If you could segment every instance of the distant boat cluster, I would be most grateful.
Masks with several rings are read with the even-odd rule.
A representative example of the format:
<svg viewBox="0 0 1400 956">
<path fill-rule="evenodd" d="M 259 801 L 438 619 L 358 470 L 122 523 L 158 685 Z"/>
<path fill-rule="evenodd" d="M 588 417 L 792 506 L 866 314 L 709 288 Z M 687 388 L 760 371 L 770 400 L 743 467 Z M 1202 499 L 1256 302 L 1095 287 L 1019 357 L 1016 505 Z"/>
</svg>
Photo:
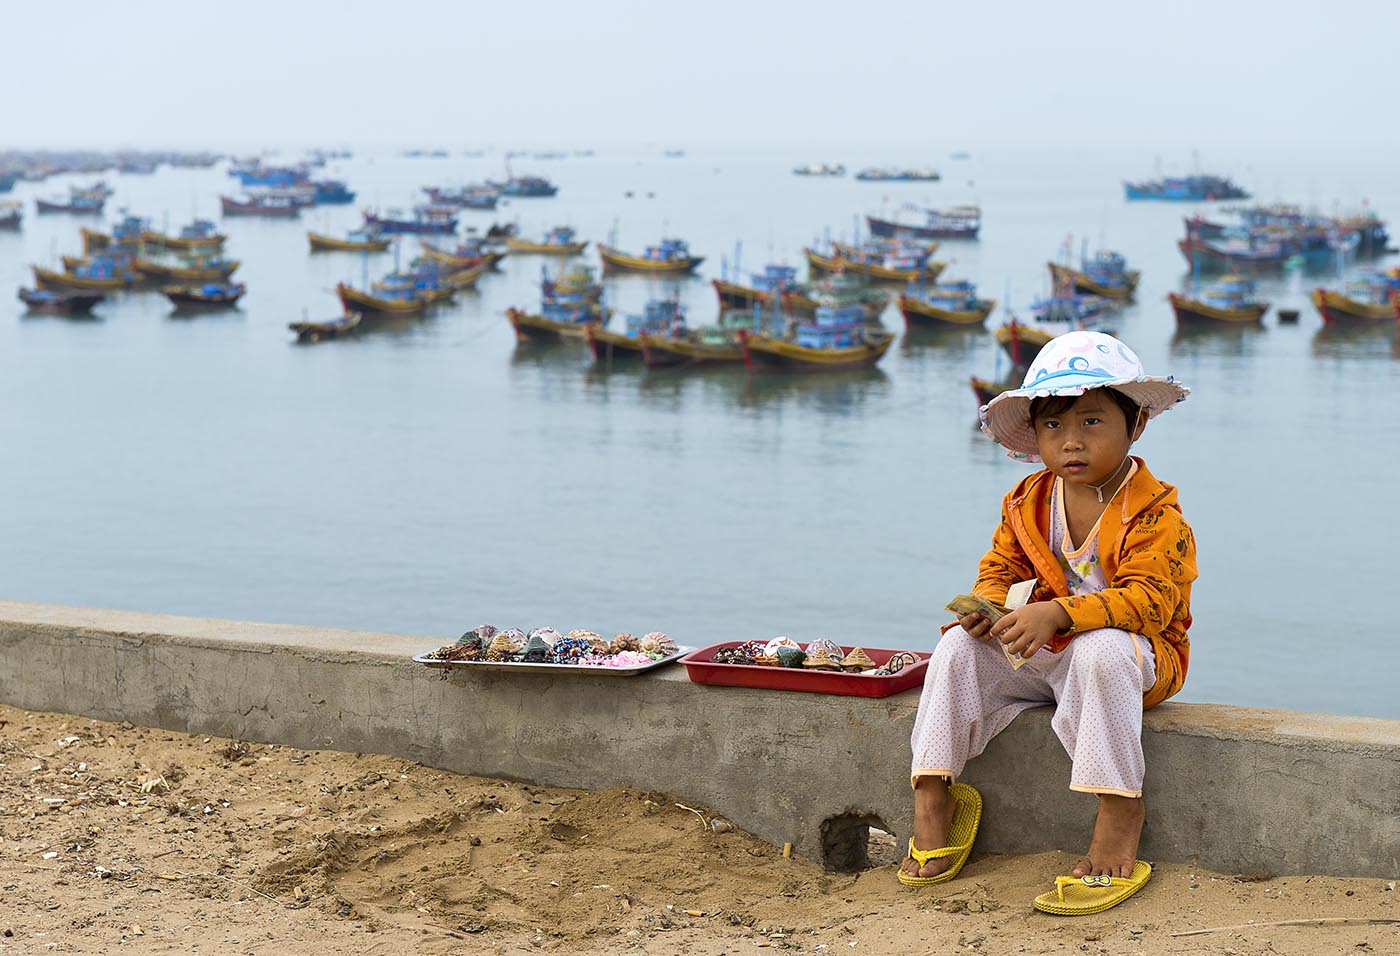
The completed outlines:
<svg viewBox="0 0 1400 956">
<path fill-rule="evenodd" d="M 908 168 L 892 167 L 868 167 L 860 169 L 854 176 L 855 180 L 888 182 L 899 181 L 937 181 L 941 179 L 940 172 L 930 167 L 921 166 Z M 794 167 L 792 171 L 795 175 L 805 176 L 838 177 L 844 176 L 847 171 L 845 165 L 828 163 L 806 163 Z"/>
</svg>

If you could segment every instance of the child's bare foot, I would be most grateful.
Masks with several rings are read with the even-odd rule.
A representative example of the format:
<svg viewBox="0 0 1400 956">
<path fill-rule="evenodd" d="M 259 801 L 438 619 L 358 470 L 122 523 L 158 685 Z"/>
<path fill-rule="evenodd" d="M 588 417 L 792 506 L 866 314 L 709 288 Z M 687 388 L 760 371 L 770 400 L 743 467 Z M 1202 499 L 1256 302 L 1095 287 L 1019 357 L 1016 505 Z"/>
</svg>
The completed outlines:
<svg viewBox="0 0 1400 956">
<path fill-rule="evenodd" d="M 1090 848 L 1073 868 L 1074 877 L 1105 875 L 1115 877 L 1128 877 L 1132 873 L 1145 817 L 1145 813 L 1142 799 L 1100 793 L 1098 811 Z"/>
<path fill-rule="evenodd" d="M 915 790 L 914 844 L 920 851 L 938 849 L 947 845 L 949 832 L 956 808 L 956 802 L 950 791 L 950 781 L 942 777 L 926 775 L 918 777 Z M 911 858 L 905 858 L 900 869 L 911 876 L 933 877 L 947 870 L 953 863 L 953 857 L 933 858 L 921 867 Z"/>
</svg>

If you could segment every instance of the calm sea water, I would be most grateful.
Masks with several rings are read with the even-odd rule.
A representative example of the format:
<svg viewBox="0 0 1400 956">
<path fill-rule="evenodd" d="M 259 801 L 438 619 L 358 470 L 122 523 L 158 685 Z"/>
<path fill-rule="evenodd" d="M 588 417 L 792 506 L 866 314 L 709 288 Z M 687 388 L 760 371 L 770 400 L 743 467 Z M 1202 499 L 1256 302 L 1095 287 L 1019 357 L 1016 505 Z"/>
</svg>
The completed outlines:
<svg viewBox="0 0 1400 956">
<path fill-rule="evenodd" d="M 931 648 L 948 598 L 970 586 L 1006 490 L 1027 471 L 978 433 L 968 377 L 1007 371 L 988 330 L 902 338 L 876 371 L 821 377 L 753 377 L 738 371 L 597 371 L 582 346 L 518 348 L 502 311 L 536 304 L 542 258 L 511 257 L 472 294 L 424 319 L 383 321 L 355 339 L 296 346 L 286 322 L 336 314 L 333 284 L 389 270 L 395 255 L 308 254 L 305 229 L 342 230 L 358 222 L 359 205 L 411 205 L 419 187 L 501 176 L 501 157 L 421 159 L 365 151 L 328 169 L 361 193 L 356 206 L 310 212 L 300 221 L 224 220 L 249 293 L 238 311 L 183 319 L 156 292 L 129 293 L 99 307 L 96 321 L 24 315 L 18 301 L 0 307 L 1 590 L 12 599 L 451 636 L 476 623 L 668 632 L 685 644 L 786 634 L 884 647 Z M 1333 276 L 1291 276 L 1262 284 L 1276 304 L 1303 310 L 1299 324 L 1179 335 L 1164 295 L 1191 280 L 1174 243 L 1192 206 L 1124 202 L 1119 180 L 1153 175 L 1152 153 L 991 148 L 966 160 L 880 149 L 703 151 L 666 159 L 660 147 L 600 149 L 591 157 L 515 162 L 560 184 L 560 195 L 463 216 L 473 225 L 514 218 L 528 235 L 560 222 L 633 250 L 670 233 L 708 257 L 693 281 L 609 280 L 608 297 L 622 311 L 674 292 L 701 323 L 717 312 L 709 282 L 739 245 L 746 270 L 772 260 L 800 264 L 802 247 L 824 233 L 847 236 L 858 216 L 883 204 L 982 202 L 983 241 L 944 244 L 949 276 L 976 279 L 985 293 L 1022 307 L 1048 286 L 1044 264 L 1066 240 L 1119 248 L 1144 275 L 1137 300 L 1114 323 L 1153 372 L 1173 372 L 1195 389 L 1190 401 L 1153 422 L 1138 447 L 1159 477 L 1176 484 L 1199 541 L 1192 668 L 1182 699 L 1400 718 L 1399 657 L 1389 603 L 1397 522 L 1389 503 L 1400 431 L 1400 353 L 1393 328 L 1339 335 L 1324 330 L 1305 293 Z M 1220 150 L 1202 165 L 1235 175 L 1265 200 L 1288 199 L 1329 211 L 1369 203 L 1400 226 L 1400 191 L 1389 155 Z M 119 206 L 176 229 L 194 214 L 217 217 L 217 194 L 234 188 L 222 170 L 162 170 L 151 176 L 110 176 Z M 79 218 L 35 215 L 30 201 L 22 233 L 0 233 L 0 290 L 31 283 L 28 266 L 79 251 Z M 892 184 L 792 177 L 790 166 L 806 160 L 940 165 L 942 183 Z M 85 177 L 17 186 L 18 199 L 56 192 Z M 1190 159 L 1163 149 L 1167 172 L 1182 172 Z"/>
</svg>

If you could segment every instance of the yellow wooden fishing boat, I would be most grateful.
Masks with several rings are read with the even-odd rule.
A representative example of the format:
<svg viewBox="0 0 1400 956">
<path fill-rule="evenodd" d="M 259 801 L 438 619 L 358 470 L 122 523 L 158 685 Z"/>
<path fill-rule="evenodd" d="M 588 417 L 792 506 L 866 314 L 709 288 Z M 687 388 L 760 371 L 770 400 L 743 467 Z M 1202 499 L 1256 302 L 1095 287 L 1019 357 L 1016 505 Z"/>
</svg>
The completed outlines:
<svg viewBox="0 0 1400 956">
<path fill-rule="evenodd" d="M 511 236 L 506 237 L 505 242 L 508 249 L 523 253 L 568 256 L 581 254 L 588 245 L 588 240 L 576 241 L 573 228 L 565 226 L 557 226 L 550 230 L 543 241 L 537 241 Z"/>
<path fill-rule="evenodd" d="M 994 337 L 1007 353 L 1014 365 L 1028 367 L 1042 349 L 1053 337 L 1050 333 L 1018 322 L 1014 319 L 1010 322 L 997 328 L 994 333 Z"/>
<path fill-rule="evenodd" d="M 84 255 L 97 251 L 101 251 L 110 247 L 112 243 L 112 235 L 81 226 L 80 231 Z"/>
<path fill-rule="evenodd" d="M 1395 321 L 1400 318 L 1400 307 L 1395 297 L 1383 302 L 1367 302 L 1334 290 L 1318 288 L 1311 295 L 1311 300 L 1327 324 L 1345 325 L 1353 323 L 1368 323 L 1386 321 Z"/>
<path fill-rule="evenodd" d="M 946 263 L 938 261 L 928 261 L 922 267 L 910 269 L 897 269 L 874 263 L 853 260 L 839 253 L 824 255 L 808 247 L 806 254 L 810 267 L 816 275 L 843 272 L 861 275 L 877 281 L 906 283 L 911 282 L 933 284 L 946 267 Z"/>
<path fill-rule="evenodd" d="M 490 266 L 485 262 L 481 262 L 474 266 L 442 274 L 442 279 L 452 291 L 474 288 L 482 275 L 489 270 Z"/>
<path fill-rule="evenodd" d="M 1077 293 L 1094 294 L 1118 301 L 1126 301 L 1133 297 L 1140 278 L 1140 272 L 1136 270 L 1126 270 L 1109 274 L 1116 277 L 1114 281 L 1103 281 L 1083 271 L 1053 261 L 1047 263 L 1052 279 L 1052 288 L 1059 290 L 1071 290 Z"/>
<path fill-rule="evenodd" d="M 643 358 L 642 342 L 639 336 L 635 337 L 603 328 L 600 323 L 588 323 L 585 329 L 585 337 L 597 363 L 606 363 L 616 360 L 639 360 Z"/>
<path fill-rule="evenodd" d="M 132 266 L 140 275 L 149 280 L 159 282 L 184 283 L 225 282 L 239 268 L 240 262 L 236 260 L 199 259 L 191 260 L 192 264 L 184 266 L 167 264 L 137 256 L 133 261 Z"/>
<path fill-rule="evenodd" d="M 443 250 L 425 241 L 422 245 L 423 257 L 429 261 L 437 264 L 447 272 L 471 269 L 483 264 L 486 269 L 493 269 L 509 253 L 498 250 L 483 250 L 481 254 L 465 256 Z"/>
<path fill-rule="evenodd" d="M 216 252 L 222 248 L 227 238 L 225 234 L 213 233 L 205 235 L 170 235 L 147 229 L 142 235 L 143 242 L 159 248 L 183 252 Z"/>
<path fill-rule="evenodd" d="M 406 315 L 422 313 L 428 304 L 425 298 L 397 290 L 377 295 L 357 289 L 344 283 L 339 283 L 336 288 L 337 293 L 346 312 L 353 312 Z"/>
<path fill-rule="evenodd" d="M 112 291 L 127 288 L 131 283 L 129 279 L 122 275 L 100 276 L 86 276 L 68 272 L 62 272 L 38 266 L 31 266 L 38 287 L 54 290 L 77 289 L 82 290 Z"/>
<path fill-rule="evenodd" d="M 970 380 L 971 387 L 977 399 L 979 407 L 987 404 L 998 395 L 1014 387 L 1013 385 L 993 381 L 972 376 Z"/>
<path fill-rule="evenodd" d="M 871 367 L 880 360 L 889 349 L 895 337 L 892 333 L 866 329 L 863 334 L 861 343 L 847 347 L 823 348 L 807 347 L 788 340 L 743 330 L 738 333 L 743 346 L 746 367 L 753 371 L 800 371 L 807 372 L 851 370 Z"/>
<path fill-rule="evenodd" d="M 600 243 L 597 246 L 604 272 L 631 272 L 658 275 L 683 275 L 691 273 L 700 265 L 704 257 L 690 255 L 687 244 L 683 240 L 663 239 L 659 245 L 648 247 L 645 255 L 636 257 Z"/>
<path fill-rule="evenodd" d="M 389 237 L 375 237 L 364 233 L 362 238 L 349 238 L 356 235 L 352 232 L 348 238 L 340 238 L 307 230 L 311 251 L 381 252 L 387 250 L 391 242 Z"/>
<path fill-rule="evenodd" d="M 899 308 L 905 319 L 907 328 L 947 326 L 976 326 L 982 324 L 995 308 L 996 300 L 973 299 L 974 307 L 970 309 L 951 308 L 942 303 L 954 304 L 954 300 L 933 300 L 902 294 L 898 296 Z"/>
<path fill-rule="evenodd" d="M 539 314 L 533 314 L 514 308 L 508 308 L 506 314 L 513 327 L 518 341 L 523 342 L 536 340 L 565 338 L 581 340 L 586 338 L 588 326 L 599 324 L 604 319 L 594 318 L 582 321 L 553 319 Z"/>
</svg>

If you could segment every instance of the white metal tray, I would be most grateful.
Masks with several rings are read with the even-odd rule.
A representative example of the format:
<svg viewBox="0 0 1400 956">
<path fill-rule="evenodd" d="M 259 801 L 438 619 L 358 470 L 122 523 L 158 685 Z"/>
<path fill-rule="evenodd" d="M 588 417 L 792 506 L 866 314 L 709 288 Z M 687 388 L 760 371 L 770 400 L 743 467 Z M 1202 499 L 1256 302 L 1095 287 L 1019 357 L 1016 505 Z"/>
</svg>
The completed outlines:
<svg viewBox="0 0 1400 956">
<path fill-rule="evenodd" d="M 674 662 L 697 648 L 690 646 L 679 646 L 675 653 L 651 662 L 630 667 L 612 667 L 597 665 L 514 662 L 450 661 L 431 659 L 425 654 L 415 655 L 412 661 L 432 667 L 452 669 L 457 668 L 508 670 L 527 673 L 570 674 L 585 674 L 597 676 L 632 676 Z"/>
</svg>

